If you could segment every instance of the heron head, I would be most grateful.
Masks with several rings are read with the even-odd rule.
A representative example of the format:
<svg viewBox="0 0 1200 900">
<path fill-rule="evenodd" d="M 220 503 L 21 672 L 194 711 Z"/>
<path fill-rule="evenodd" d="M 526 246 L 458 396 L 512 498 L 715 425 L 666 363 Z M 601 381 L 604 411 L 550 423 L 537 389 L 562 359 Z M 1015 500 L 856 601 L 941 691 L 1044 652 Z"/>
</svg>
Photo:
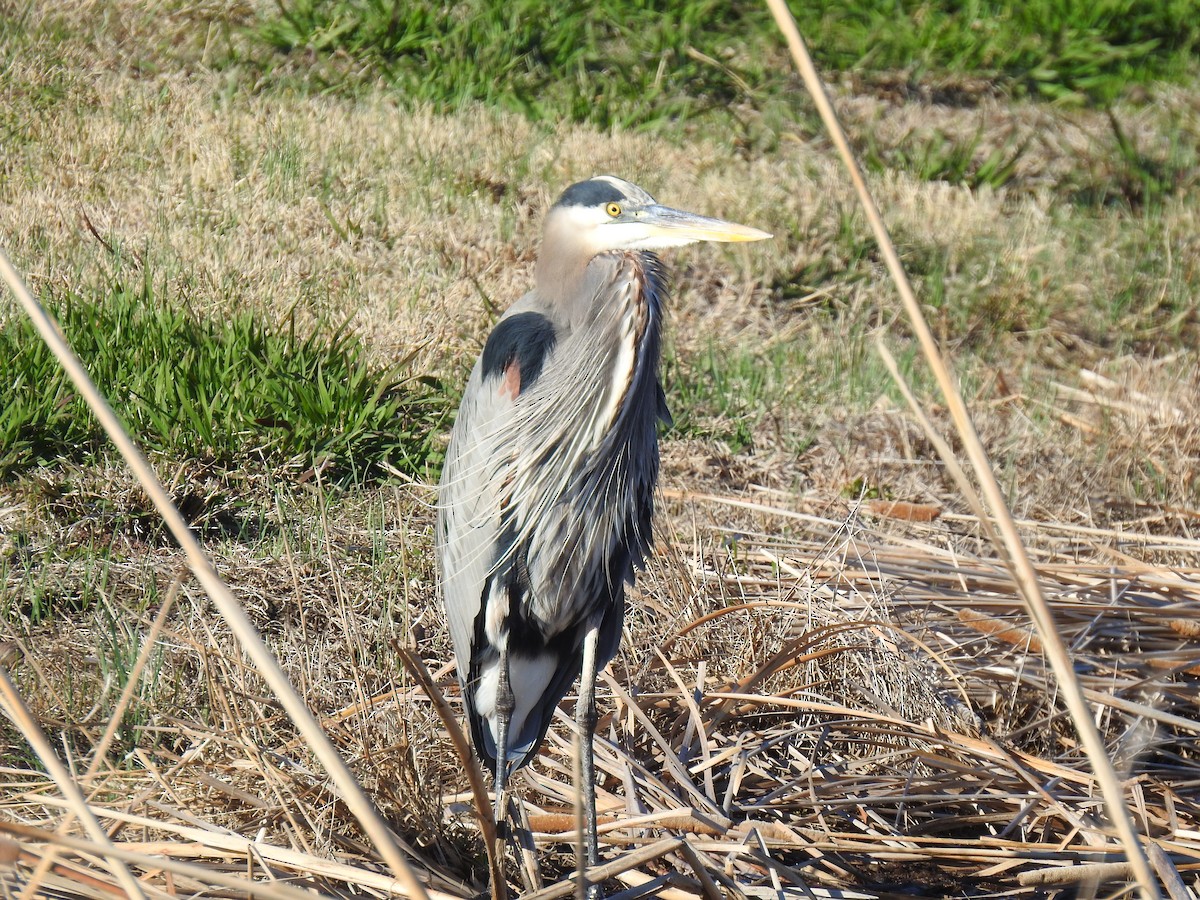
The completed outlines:
<svg viewBox="0 0 1200 900">
<path fill-rule="evenodd" d="M 753 228 L 660 205 L 646 191 L 631 183 L 610 175 L 602 175 L 575 184 L 565 190 L 549 213 L 546 224 L 547 236 L 554 234 L 556 247 L 576 249 L 588 257 L 610 250 L 654 250 L 685 245 L 701 241 L 730 242 L 755 241 L 770 238 L 771 234 Z"/>
</svg>

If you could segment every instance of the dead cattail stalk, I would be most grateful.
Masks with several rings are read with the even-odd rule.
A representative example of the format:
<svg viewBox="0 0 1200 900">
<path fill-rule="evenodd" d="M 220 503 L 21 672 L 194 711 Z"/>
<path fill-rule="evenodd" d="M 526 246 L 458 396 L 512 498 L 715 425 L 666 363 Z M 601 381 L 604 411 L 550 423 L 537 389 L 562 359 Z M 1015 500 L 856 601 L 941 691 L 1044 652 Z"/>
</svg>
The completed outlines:
<svg viewBox="0 0 1200 900">
<path fill-rule="evenodd" d="M 941 514 L 941 507 L 934 504 L 899 501 L 871 500 L 866 503 L 867 509 L 872 513 L 882 517 L 917 522 L 931 522 Z"/>
<path fill-rule="evenodd" d="M 1167 624 L 1172 630 L 1185 637 L 1194 638 L 1200 638 L 1200 620 L 1196 619 L 1190 619 L 1174 618 L 1167 621 Z"/>
<path fill-rule="evenodd" d="M 958 611 L 958 620 L 979 632 L 995 639 L 1035 653 L 1044 652 L 1042 643 L 1031 629 L 1018 627 L 1011 622 L 988 616 L 968 608 L 963 608 Z"/>
</svg>

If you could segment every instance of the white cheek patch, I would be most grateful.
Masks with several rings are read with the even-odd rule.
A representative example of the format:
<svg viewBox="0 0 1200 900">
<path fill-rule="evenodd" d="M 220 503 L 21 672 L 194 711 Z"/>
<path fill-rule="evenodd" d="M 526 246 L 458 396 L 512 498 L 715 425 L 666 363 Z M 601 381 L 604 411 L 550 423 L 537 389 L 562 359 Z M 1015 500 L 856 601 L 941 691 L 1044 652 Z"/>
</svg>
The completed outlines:
<svg viewBox="0 0 1200 900">
<path fill-rule="evenodd" d="M 572 242 L 577 244 L 589 257 L 609 249 L 602 235 L 611 219 L 603 210 L 589 207 L 567 207 L 556 212 L 555 228 L 563 230 Z"/>
</svg>

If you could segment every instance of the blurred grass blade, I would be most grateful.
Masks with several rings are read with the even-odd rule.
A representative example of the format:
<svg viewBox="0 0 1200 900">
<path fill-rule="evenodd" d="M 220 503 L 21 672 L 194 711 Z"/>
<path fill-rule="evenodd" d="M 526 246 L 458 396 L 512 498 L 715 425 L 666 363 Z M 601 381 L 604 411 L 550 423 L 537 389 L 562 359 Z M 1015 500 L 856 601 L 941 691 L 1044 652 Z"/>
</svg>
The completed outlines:
<svg viewBox="0 0 1200 900">
<path fill-rule="evenodd" d="M 144 488 L 188 558 L 188 564 L 253 661 L 257 669 L 339 789 L 344 801 L 369 835 L 384 860 L 412 899 L 428 900 L 428 894 L 397 847 L 398 837 L 391 831 L 357 783 L 355 777 L 294 689 L 238 602 L 218 574 L 147 461 L 54 324 L 22 282 L 5 252 L 0 248 L 0 273 L 95 415 Z"/>
<path fill-rule="evenodd" d="M 1070 657 L 1061 637 L 985 451 L 951 373 L 930 330 L 875 203 L 851 151 L 823 85 L 795 23 L 783 0 L 766 0 L 787 42 L 796 64 L 821 117 L 850 174 L 853 184 L 927 361 L 936 378 L 1003 541 L 1003 551 L 1045 647 L 1066 704 L 1101 787 L 1109 819 L 1115 826 L 1144 898 L 1161 898 L 1161 892 L 1126 804 L 1123 786 L 1118 778 L 1075 673 Z"/>
<path fill-rule="evenodd" d="M 56 755 L 49 741 L 24 703 L 3 666 L 0 666 L 0 699 L 8 716 L 30 745 L 84 827 L 89 836 L 98 846 L 98 852 L 105 857 L 111 870 L 129 897 L 144 899 L 145 895 L 123 861 L 115 855 L 111 841 L 89 808 L 86 799 L 66 768 Z M 0 249 L 0 271 L 7 267 L 7 261 Z"/>
</svg>

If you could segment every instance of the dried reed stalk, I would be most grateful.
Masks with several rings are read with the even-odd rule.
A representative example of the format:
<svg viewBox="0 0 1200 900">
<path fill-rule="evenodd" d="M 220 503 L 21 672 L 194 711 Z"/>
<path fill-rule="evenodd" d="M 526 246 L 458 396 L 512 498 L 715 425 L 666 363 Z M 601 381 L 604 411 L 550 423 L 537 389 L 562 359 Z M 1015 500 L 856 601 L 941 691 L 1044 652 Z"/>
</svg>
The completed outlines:
<svg viewBox="0 0 1200 900">
<path fill-rule="evenodd" d="M 417 900 L 429 900 L 426 891 L 399 849 L 397 836 L 390 830 L 304 702 L 292 686 L 242 608 L 219 575 L 155 473 L 49 315 L 26 288 L 5 252 L 0 248 L 0 273 L 17 299 L 143 487 L 187 557 L 191 569 L 254 662 L 259 674 L 275 693 L 286 712 L 331 777 L 344 800 L 409 895 Z"/>
<path fill-rule="evenodd" d="M 1005 555 L 1044 644 L 1067 707 L 1096 774 L 1111 822 L 1116 828 L 1143 898 L 1162 898 L 1162 894 L 1127 807 L 1123 789 L 1075 676 L 1067 650 L 1058 634 L 1052 612 L 1048 606 L 988 458 L 954 380 L 930 330 L 897 253 L 852 152 L 810 56 L 784 0 L 766 0 L 769 7 L 787 41 L 789 49 L 826 128 L 847 167 L 858 196 L 924 354 L 937 381 L 1001 535 Z"/>
<path fill-rule="evenodd" d="M 442 721 L 468 778 L 479 826 L 483 836 L 490 876 L 490 888 L 493 900 L 507 900 L 507 884 L 502 867 L 496 827 L 482 771 L 465 735 L 446 699 L 421 659 L 408 648 L 394 642 L 392 646 L 405 668 L 429 698 Z"/>
<path fill-rule="evenodd" d="M 93 758 L 83 778 L 84 783 L 89 783 L 96 774 L 105 758 L 143 673 L 182 584 L 182 576 L 177 576 L 173 581 L 145 639 L 116 704 L 101 739 L 93 750 Z M 20 895 L 20 900 L 32 900 L 36 896 L 42 880 L 56 862 L 57 850 L 51 847 L 35 868 Z M 65 834 L 74 822 L 75 812 L 69 810 L 58 828 L 58 833 Z"/>
<path fill-rule="evenodd" d="M 6 713 L 37 755 L 69 804 L 74 815 L 80 820 L 100 855 L 106 859 L 111 871 L 130 898 L 145 898 L 139 883 L 132 875 L 122 859 L 116 854 L 109 837 L 100 826 L 81 791 L 68 770 L 58 758 L 49 742 L 12 683 L 6 670 L 0 667 L 0 697 Z"/>
</svg>

